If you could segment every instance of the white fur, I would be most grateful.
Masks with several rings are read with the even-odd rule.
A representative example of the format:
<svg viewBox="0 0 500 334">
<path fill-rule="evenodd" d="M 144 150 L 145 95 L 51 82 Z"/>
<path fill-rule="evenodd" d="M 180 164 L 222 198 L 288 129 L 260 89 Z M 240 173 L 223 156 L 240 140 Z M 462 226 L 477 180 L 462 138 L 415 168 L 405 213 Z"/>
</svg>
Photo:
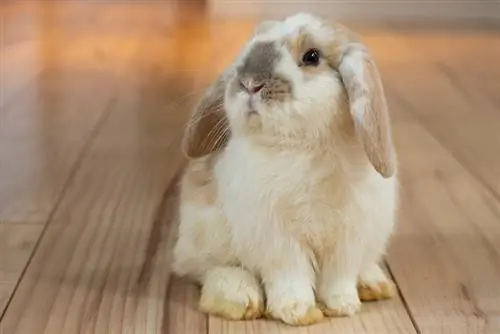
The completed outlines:
<svg viewBox="0 0 500 334">
<path fill-rule="evenodd" d="M 181 222 L 178 241 L 174 251 L 174 271 L 198 279 L 204 286 L 203 295 L 222 295 L 227 300 L 240 303 L 263 300 L 262 292 L 247 275 L 251 273 L 261 279 L 267 298 L 267 307 L 272 315 L 290 324 L 297 324 L 315 307 L 316 298 L 339 315 L 351 315 L 358 310 L 360 303 L 356 288 L 359 276 L 371 282 L 386 279 L 378 265 L 394 226 L 397 200 L 397 177 L 384 178 L 369 164 L 360 142 L 341 133 L 333 133 L 329 125 L 338 115 L 331 111 L 342 107 L 338 97 L 341 91 L 340 79 L 333 74 L 319 74 L 312 80 L 306 80 L 290 56 L 284 52 L 276 70 L 295 83 L 294 100 L 271 108 L 256 100 L 262 130 L 256 135 L 249 135 L 246 110 L 249 97 L 245 92 L 232 96 L 226 94 L 225 103 L 233 134 L 226 148 L 220 154 L 212 170 L 216 199 L 208 202 L 194 196 L 209 196 L 201 189 L 191 193 L 185 192 L 181 199 Z M 278 39 L 292 32 L 299 26 L 305 26 L 325 36 L 329 34 L 311 15 L 302 14 L 274 24 L 260 38 Z M 188 171 L 183 182 L 184 186 L 192 173 Z M 352 65 L 353 70 L 360 74 L 363 69 Z M 248 282 L 236 288 L 237 282 Z"/>
<path fill-rule="evenodd" d="M 348 72 L 352 75 L 360 78 L 364 78 L 364 67 L 362 66 L 363 62 L 364 55 L 363 48 L 354 50 L 350 53 L 350 57 L 344 60 L 341 65 L 342 70 Z M 353 116 L 357 118 L 362 124 L 363 121 L 364 113 L 367 103 L 367 99 L 364 97 L 360 97 L 355 101 L 351 102 L 354 112 Z M 368 89 L 368 87 L 364 87 L 364 89 Z"/>
</svg>

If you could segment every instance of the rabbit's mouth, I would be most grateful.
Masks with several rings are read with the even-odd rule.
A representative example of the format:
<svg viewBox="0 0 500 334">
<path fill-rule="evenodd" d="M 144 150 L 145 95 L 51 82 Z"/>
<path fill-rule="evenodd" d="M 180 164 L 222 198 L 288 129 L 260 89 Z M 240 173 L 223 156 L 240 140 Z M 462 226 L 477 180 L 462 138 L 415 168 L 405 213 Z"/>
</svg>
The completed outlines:
<svg viewBox="0 0 500 334">
<path fill-rule="evenodd" d="M 247 113 L 249 117 L 253 115 L 257 115 L 259 114 L 257 110 L 258 109 L 257 106 L 256 100 L 254 96 L 250 96 L 248 99 L 247 108 Z"/>
</svg>

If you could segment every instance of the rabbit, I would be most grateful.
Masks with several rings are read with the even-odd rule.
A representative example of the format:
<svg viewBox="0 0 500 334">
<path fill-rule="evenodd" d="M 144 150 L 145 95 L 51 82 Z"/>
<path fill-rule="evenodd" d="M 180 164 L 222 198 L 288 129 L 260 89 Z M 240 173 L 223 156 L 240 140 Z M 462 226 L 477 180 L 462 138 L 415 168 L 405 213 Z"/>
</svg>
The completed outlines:
<svg viewBox="0 0 500 334">
<path fill-rule="evenodd" d="M 181 148 L 189 160 L 180 182 L 180 223 L 173 254 L 172 270 L 176 275 L 188 277 L 201 285 L 199 307 L 202 312 L 232 320 L 244 320 L 266 317 L 294 326 L 312 325 L 328 317 L 355 315 L 360 309 L 361 301 L 393 298 L 397 291 L 394 283 L 382 270 L 380 263 L 395 228 L 398 205 L 397 159 L 393 141 L 388 108 L 379 72 L 367 48 L 353 32 L 313 14 L 301 12 L 280 20 L 260 22 L 249 40 L 235 60 L 213 83 L 204 94 L 186 126 Z"/>
</svg>

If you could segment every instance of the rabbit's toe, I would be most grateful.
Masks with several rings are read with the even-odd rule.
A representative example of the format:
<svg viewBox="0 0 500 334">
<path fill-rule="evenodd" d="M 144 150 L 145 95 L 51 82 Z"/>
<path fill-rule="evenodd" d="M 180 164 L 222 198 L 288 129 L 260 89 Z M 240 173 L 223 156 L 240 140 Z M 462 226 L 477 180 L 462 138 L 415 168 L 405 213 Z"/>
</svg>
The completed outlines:
<svg viewBox="0 0 500 334">
<path fill-rule="evenodd" d="M 254 276 L 244 269 L 233 267 L 223 267 L 215 269 L 208 273 L 203 285 L 200 301 L 200 311 L 232 320 L 243 320 L 254 319 L 262 316 L 264 309 L 264 300 L 262 290 Z"/>
<path fill-rule="evenodd" d="M 361 304 L 357 294 L 341 294 L 337 295 L 332 295 L 327 298 L 322 302 L 321 307 L 324 314 L 329 317 L 337 317 L 352 316 L 360 310 Z"/>
<path fill-rule="evenodd" d="M 378 265 L 375 265 L 360 276 L 358 282 L 358 287 L 357 287 L 359 296 L 362 301 L 375 301 L 387 299 L 392 298 L 397 294 L 397 289 L 395 284 L 387 277 L 383 271 Z"/>
<path fill-rule="evenodd" d="M 323 320 L 324 318 L 322 311 L 315 305 L 309 305 L 299 302 L 292 302 L 281 307 L 268 310 L 269 316 L 271 318 L 280 320 L 289 325 L 296 326 L 305 326 L 314 324 L 319 322 Z"/>
</svg>

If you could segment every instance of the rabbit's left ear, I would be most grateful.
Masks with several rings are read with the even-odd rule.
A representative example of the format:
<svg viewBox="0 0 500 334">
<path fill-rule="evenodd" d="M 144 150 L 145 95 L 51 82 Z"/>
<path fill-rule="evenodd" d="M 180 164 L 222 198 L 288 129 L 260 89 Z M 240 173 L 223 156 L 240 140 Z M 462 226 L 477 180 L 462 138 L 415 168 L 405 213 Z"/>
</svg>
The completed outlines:
<svg viewBox="0 0 500 334">
<path fill-rule="evenodd" d="M 227 117 L 224 108 L 224 96 L 227 80 L 227 73 L 223 73 L 206 91 L 194 111 L 191 115 L 183 135 L 182 144 L 182 149 L 186 156 L 191 159 L 198 158 L 223 149 L 226 146 L 231 134 Z"/>
<path fill-rule="evenodd" d="M 357 42 L 350 42 L 341 46 L 340 59 L 338 70 L 341 76 L 348 95 L 351 115 L 355 124 L 356 132 L 362 143 L 369 160 L 376 170 L 385 178 L 391 177 L 395 173 L 396 167 L 395 154 L 391 130 L 388 108 L 385 95 L 380 76 L 373 59 L 364 45 Z"/>
</svg>

